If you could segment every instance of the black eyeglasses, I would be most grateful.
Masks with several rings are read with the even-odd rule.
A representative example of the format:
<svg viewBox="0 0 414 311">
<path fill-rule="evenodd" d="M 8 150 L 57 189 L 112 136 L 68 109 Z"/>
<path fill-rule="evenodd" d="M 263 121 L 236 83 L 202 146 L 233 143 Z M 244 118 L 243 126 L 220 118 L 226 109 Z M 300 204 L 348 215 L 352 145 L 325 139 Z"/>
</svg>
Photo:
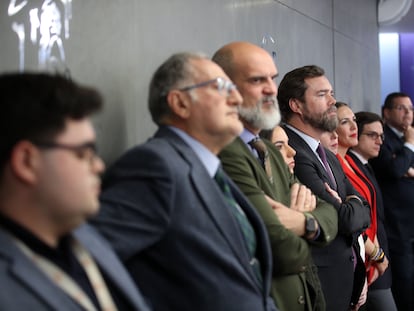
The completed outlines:
<svg viewBox="0 0 414 311">
<path fill-rule="evenodd" d="M 215 87 L 220 94 L 227 96 L 229 96 L 232 91 L 236 89 L 237 89 L 236 85 L 230 81 L 220 77 L 217 77 L 217 78 L 199 83 L 181 88 L 178 90 L 183 91 L 188 91 L 194 89 L 203 87 L 214 84 Z"/>
<path fill-rule="evenodd" d="M 93 165 L 94 160 L 98 158 L 97 151 L 97 147 L 95 142 L 89 142 L 77 145 L 73 145 L 63 144 L 52 142 L 31 142 L 36 146 L 43 149 L 59 149 L 66 150 L 71 152 L 78 158 L 86 161 Z"/>
<path fill-rule="evenodd" d="M 381 138 L 381 141 L 384 142 L 385 138 L 384 134 L 380 134 L 376 132 L 367 132 L 365 133 L 361 133 L 361 135 L 365 135 L 371 138 L 371 139 L 376 140 L 379 138 Z"/>
</svg>

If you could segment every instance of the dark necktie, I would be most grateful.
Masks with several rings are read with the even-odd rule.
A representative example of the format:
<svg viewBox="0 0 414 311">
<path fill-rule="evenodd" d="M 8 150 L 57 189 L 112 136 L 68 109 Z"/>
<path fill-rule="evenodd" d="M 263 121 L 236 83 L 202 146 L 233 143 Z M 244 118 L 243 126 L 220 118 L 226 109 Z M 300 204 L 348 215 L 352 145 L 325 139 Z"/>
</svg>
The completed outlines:
<svg viewBox="0 0 414 311">
<path fill-rule="evenodd" d="M 375 174 L 371 165 L 369 165 L 371 164 L 367 162 L 365 165 L 364 163 L 364 165 L 368 171 L 371 175 L 371 178 L 375 176 Z"/>
<path fill-rule="evenodd" d="M 254 139 L 248 142 L 249 145 L 257 151 L 261 164 L 265 171 L 271 183 L 273 183 L 273 179 L 270 161 L 269 154 L 267 147 L 263 141 L 259 137 L 255 137 Z"/>
<path fill-rule="evenodd" d="M 242 209 L 236 201 L 233 195 L 232 195 L 230 187 L 226 180 L 222 169 L 219 167 L 214 177 L 214 178 L 223 193 L 228 204 L 231 208 L 232 213 L 235 217 L 243 234 L 246 243 L 248 248 L 251 260 L 250 263 L 260 283 L 262 282 L 262 278 L 260 270 L 260 266 L 258 261 L 255 257 L 256 249 L 256 238 L 254 230 Z"/>
<path fill-rule="evenodd" d="M 336 190 L 336 182 L 330 167 L 327 161 L 326 154 L 324 149 L 320 142 L 316 150 L 322 162 L 330 180 L 334 190 Z"/>
</svg>

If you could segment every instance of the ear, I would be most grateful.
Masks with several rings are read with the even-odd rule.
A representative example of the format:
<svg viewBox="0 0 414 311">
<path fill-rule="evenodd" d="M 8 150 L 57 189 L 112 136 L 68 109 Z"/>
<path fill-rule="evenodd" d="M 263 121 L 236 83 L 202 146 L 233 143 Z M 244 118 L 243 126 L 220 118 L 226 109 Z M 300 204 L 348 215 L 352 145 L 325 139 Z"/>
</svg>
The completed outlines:
<svg viewBox="0 0 414 311">
<path fill-rule="evenodd" d="M 37 148 L 33 144 L 28 141 L 21 141 L 15 145 L 11 153 L 10 159 L 10 163 L 11 169 L 13 173 L 21 182 L 29 184 L 33 184 L 37 180 L 36 169 L 39 158 L 39 152 Z"/>
<path fill-rule="evenodd" d="M 174 115 L 176 115 L 183 119 L 185 119 L 189 117 L 191 112 L 190 109 L 192 102 L 190 97 L 189 94 L 176 90 L 173 90 L 168 93 L 167 97 L 167 101 L 170 108 Z"/>
<path fill-rule="evenodd" d="M 289 106 L 292 111 L 297 114 L 302 115 L 302 104 L 299 100 L 292 98 L 289 101 Z"/>
<path fill-rule="evenodd" d="M 385 120 L 388 120 L 390 115 L 390 109 L 386 108 L 385 108 L 383 110 L 383 116 Z"/>
</svg>

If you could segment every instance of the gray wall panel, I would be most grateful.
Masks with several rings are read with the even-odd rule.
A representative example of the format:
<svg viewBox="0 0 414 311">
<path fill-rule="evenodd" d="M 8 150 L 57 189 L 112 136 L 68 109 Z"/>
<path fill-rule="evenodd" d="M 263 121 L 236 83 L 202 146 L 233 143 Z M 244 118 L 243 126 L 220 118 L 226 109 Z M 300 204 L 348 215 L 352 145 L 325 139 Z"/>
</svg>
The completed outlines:
<svg viewBox="0 0 414 311">
<path fill-rule="evenodd" d="M 311 1 L 295 0 L 274 0 L 281 3 L 286 5 L 290 8 L 299 12 L 305 16 L 315 20 L 317 22 L 324 24 L 329 27 L 332 27 L 332 13 L 333 5 L 332 0 L 315 0 Z"/>
<path fill-rule="evenodd" d="M 378 113 L 380 112 L 380 96 L 378 83 L 379 69 L 379 63 L 376 50 L 370 49 L 365 46 L 358 43 L 341 34 L 337 33 L 335 37 L 335 44 L 336 56 L 340 61 L 336 61 L 335 74 L 335 88 L 337 100 L 347 102 L 355 112 L 362 110 L 367 110 Z"/>
<path fill-rule="evenodd" d="M 152 73 L 161 62 L 174 52 L 185 50 L 203 51 L 210 55 L 219 47 L 230 41 L 246 40 L 260 45 L 264 36 L 268 43 L 265 47 L 270 53 L 274 51 L 281 76 L 295 67 L 311 63 L 323 66 L 338 95 L 353 102 L 363 101 L 366 108 L 374 107 L 380 96 L 379 83 L 378 30 L 376 22 L 376 0 L 305 0 L 151 0 L 72 0 L 72 14 L 69 23 L 69 38 L 62 37 L 65 55 L 65 62 L 75 80 L 97 87 L 103 94 L 106 104 L 105 111 L 96 118 L 99 146 L 106 162 L 111 162 L 128 147 L 146 140 L 156 128 L 150 118 L 146 105 L 148 84 Z M 17 35 L 12 29 L 12 23 L 24 25 L 25 37 L 25 70 L 39 70 L 38 54 L 39 44 L 30 42 L 30 9 L 40 9 L 45 0 L 33 0 L 25 7 L 11 16 L 7 14 L 10 0 L 0 2 L 0 72 L 19 69 L 19 52 Z M 64 7 L 62 0 L 54 0 L 63 15 Z M 60 70 L 65 66 L 60 62 L 54 66 Z M 276 42 L 270 42 L 270 36 Z"/>
</svg>

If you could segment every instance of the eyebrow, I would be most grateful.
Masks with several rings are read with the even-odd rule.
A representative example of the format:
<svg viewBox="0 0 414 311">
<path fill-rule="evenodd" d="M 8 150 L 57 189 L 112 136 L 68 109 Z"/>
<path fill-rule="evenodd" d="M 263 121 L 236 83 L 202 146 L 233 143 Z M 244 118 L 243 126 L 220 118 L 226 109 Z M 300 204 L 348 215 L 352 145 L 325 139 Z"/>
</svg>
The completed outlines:
<svg viewBox="0 0 414 311">
<path fill-rule="evenodd" d="M 273 141 L 273 144 L 282 143 L 280 144 L 285 144 L 286 142 L 282 140 L 276 140 L 278 141 Z"/>
<path fill-rule="evenodd" d="M 351 117 L 346 117 L 339 119 L 339 121 L 348 120 L 350 120 L 355 121 L 356 119 L 355 115 L 354 117 L 349 118 Z"/>
</svg>

